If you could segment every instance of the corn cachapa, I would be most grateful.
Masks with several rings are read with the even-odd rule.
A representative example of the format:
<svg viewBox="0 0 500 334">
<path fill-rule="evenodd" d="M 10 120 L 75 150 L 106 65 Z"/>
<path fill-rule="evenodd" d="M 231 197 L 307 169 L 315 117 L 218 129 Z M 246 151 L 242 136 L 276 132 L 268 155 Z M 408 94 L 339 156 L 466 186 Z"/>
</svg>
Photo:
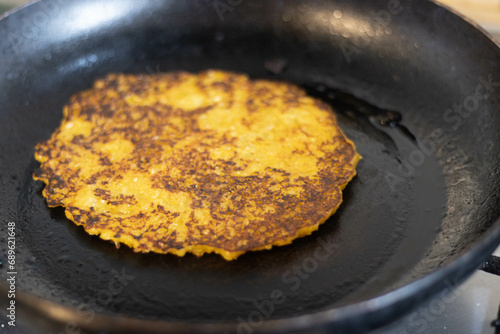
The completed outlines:
<svg viewBox="0 0 500 334">
<path fill-rule="evenodd" d="M 336 211 L 342 201 L 342 190 L 356 174 L 355 166 L 360 158 L 353 143 L 343 134 L 330 107 L 324 103 L 307 95 L 303 90 L 292 84 L 262 80 L 251 80 L 245 75 L 222 71 L 211 70 L 196 74 L 177 72 L 149 75 L 111 74 L 97 81 L 91 89 L 74 95 L 64 109 L 62 123 L 48 140 L 37 145 L 35 157 L 42 164 L 33 177 L 47 184 L 42 193 L 50 207 L 63 206 L 67 217 L 91 234 L 114 242 L 117 246 L 125 244 L 139 252 L 172 253 L 182 257 L 188 251 L 198 256 L 213 251 L 229 261 L 248 251 L 268 249 L 275 245 L 289 244 L 294 239 L 311 233 Z"/>
</svg>

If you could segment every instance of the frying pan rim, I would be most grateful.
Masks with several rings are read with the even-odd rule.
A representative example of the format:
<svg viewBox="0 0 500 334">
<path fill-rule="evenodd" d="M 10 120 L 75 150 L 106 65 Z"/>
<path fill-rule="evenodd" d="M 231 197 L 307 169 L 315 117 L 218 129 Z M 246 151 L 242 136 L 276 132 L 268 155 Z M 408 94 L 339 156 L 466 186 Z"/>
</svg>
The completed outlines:
<svg viewBox="0 0 500 334">
<path fill-rule="evenodd" d="M 471 248 L 454 260 L 447 264 L 438 268 L 429 274 L 404 286 L 377 297 L 348 305 L 302 315 L 266 320 L 254 332 L 269 331 L 285 333 L 289 331 L 304 330 L 319 326 L 327 326 L 337 321 L 348 319 L 362 314 L 367 315 L 407 301 L 419 293 L 446 284 L 450 285 L 450 277 L 455 277 L 454 284 L 459 283 L 472 274 L 480 265 L 500 244 L 500 218 L 489 228 L 494 230 L 484 235 L 471 244 Z M 115 315 L 111 316 L 96 312 L 92 324 L 99 323 L 107 328 L 90 326 L 79 319 L 77 315 L 79 309 L 58 304 L 21 291 L 15 299 L 21 301 L 21 305 L 27 306 L 62 323 L 75 323 L 83 328 L 110 331 L 122 328 L 141 330 L 147 333 L 165 330 L 182 333 L 194 333 L 200 330 L 209 333 L 217 333 L 221 331 L 231 331 L 238 327 L 239 322 L 223 322 L 201 323 L 175 322 L 160 320 L 146 320 L 127 316 Z M 5 283 L 0 283 L 0 293 L 6 293 L 8 289 Z"/>
<path fill-rule="evenodd" d="M 348 318 L 354 315 L 365 314 L 382 310 L 414 297 L 418 292 L 436 288 L 450 277 L 456 275 L 460 281 L 471 275 L 487 256 L 491 254 L 500 243 L 500 218 L 498 218 L 481 237 L 470 244 L 464 249 L 462 254 L 448 264 L 438 267 L 430 273 L 404 286 L 379 296 L 363 301 L 344 306 L 297 316 L 266 320 L 257 328 L 256 332 L 272 330 L 273 331 L 285 332 L 291 330 L 301 330 L 318 326 L 327 326 L 340 319 Z M 124 316 L 109 316 L 96 312 L 94 321 L 105 323 L 111 319 L 115 319 L 110 324 L 110 329 L 116 329 L 120 325 L 124 328 L 155 331 L 170 328 L 175 331 L 190 332 L 201 330 L 209 331 L 234 330 L 239 323 L 233 322 L 193 323 L 146 320 Z M 75 317 L 71 313 L 77 314 L 78 309 L 54 303 L 32 294 L 20 291 L 17 298 L 28 306 L 40 304 L 44 306 L 36 310 L 61 322 L 76 321 Z M 497 47 L 497 51 L 500 58 L 500 42 L 496 41 L 488 32 L 473 20 L 467 17 L 456 10 L 436 0 L 427 0 L 427 1 L 445 9 L 464 21 L 490 40 Z M 34 0 L 0 15 L 1 20 L 43 0 Z M 7 285 L 0 281 L 0 292 L 8 291 Z M 62 308 L 67 312 L 54 312 Z M 85 324 L 80 324 L 85 328 Z"/>
<path fill-rule="evenodd" d="M 484 35 L 489 38 L 489 40 L 499 48 L 500 48 L 500 40 L 496 40 L 491 33 L 490 33 L 478 23 L 474 20 L 466 16 L 456 9 L 448 5 L 443 3 L 439 0 L 426 0 L 429 2 L 433 3 L 438 6 L 443 8 L 449 12 L 450 12 L 464 21 L 470 25 L 477 30 L 478 30 Z M 36 0 L 37 2 L 42 0 Z"/>
</svg>

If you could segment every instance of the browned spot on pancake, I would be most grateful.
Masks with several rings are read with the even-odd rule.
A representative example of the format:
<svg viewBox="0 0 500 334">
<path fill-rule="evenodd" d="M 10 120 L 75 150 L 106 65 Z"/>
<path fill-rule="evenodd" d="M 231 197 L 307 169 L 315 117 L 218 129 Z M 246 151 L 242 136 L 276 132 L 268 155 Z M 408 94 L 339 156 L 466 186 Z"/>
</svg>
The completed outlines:
<svg viewBox="0 0 500 334">
<path fill-rule="evenodd" d="M 68 217 L 88 232 L 119 244 L 123 243 L 140 252 L 172 253 L 182 256 L 188 251 L 198 255 L 214 251 L 230 261 L 247 251 L 265 249 L 290 243 L 293 239 L 309 234 L 335 212 L 342 200 L 342 190 L 356 173 L 355 168 L 359 158 L 354 146 L 342 133 L 329 106 L 306 95 L 304 91 L 292 84 L 250 79 L 244 75 L 219 71 L 207 71 L 196 75 L 183 72 L 157 74 L 153 76 L 113 74 L 97 81 L 92 89 L 74 95 L 64 110 L 63 122 L 50 139 L 36 146 L 36 159 L 41 162 L 41 168 L 35 172 L 34 178 L 47 184 L 43 193 L 50 207 L 64 206 Z"/>
</svg>

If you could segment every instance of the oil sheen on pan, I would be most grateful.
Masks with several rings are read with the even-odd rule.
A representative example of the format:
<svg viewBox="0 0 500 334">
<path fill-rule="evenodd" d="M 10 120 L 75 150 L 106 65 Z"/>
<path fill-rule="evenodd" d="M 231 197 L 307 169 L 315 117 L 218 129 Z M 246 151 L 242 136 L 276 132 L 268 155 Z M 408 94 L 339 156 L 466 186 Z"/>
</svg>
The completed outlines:
<svg viewBox="0 0 500 334">
<path fill-rule="evenodd" d="M 289 244 L 295 239 L 312 233 L 336 211 L 342 201 L 342 190 L 356 174 L 356 164 L 360 158 L 353 143 L 343 134 L 330 107 L 321 101 L 308 96 L 303 90 L 292 84 L 262 80 L 251 80 L 245 75 L 222 71 L 211 70 L 196 74 L 178 72 L 150 75 L 111 74 L 97 81 L 91 89 L 74 95 L 64 109 L 62 123 L 48 140 L 36 146 L 35 157 L 41 164 L 33 176 L 46 184 L 43 193 L 49 207 L 63 206 L 67 217 L 91 234 L 113 242 L 118 246 L 123 243 L 138 252 L 172 253 L 183 257 L 187 251 L 198 256 L 210 252 L 218 253 L 227 260 L 232 260 L 244 253 Z"/>
</svg>

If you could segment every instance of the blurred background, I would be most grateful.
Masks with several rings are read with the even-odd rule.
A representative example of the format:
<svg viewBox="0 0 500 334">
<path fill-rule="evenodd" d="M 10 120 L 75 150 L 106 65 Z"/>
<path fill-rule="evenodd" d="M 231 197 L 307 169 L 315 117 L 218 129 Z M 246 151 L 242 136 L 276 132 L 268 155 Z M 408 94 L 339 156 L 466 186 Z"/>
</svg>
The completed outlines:
<svg viewBox="0 0 500 334">
<path fill-rule="evenodd" d="M 16 7 L 25 3 L 29 1 L 21 0 L 0 0 L 0 13 L 3 13 L 12 8 Z"/>
<path fill-rule="evenodd" d="M 478 23 L 495 37 L 500 42 L 500 0 L 440 0 L 440 2 L 450 7 L 472 19 Z M 28 2 L 27 0 L 0 0 L 0 14 L 1 14 L 13 8 Z"/>
<path fill-rule="evenodd" d="M 477 22 L 484 28 L 494 35 L 499 42 L 500 40 L 500 0 L 441 0 L 440 2 L 448 6 L 453 8 Z"/>
<path fill-rule="evenodd" d="M 484 28 L 494 35 L 495 38 L 500 41 L 500 0 L 440 0 L 440 2 L 456 10 L 477 22 Z M 30 2 L 26 0 L 0 0 L 0 14 L 25 3 Z"/>
</svg>

